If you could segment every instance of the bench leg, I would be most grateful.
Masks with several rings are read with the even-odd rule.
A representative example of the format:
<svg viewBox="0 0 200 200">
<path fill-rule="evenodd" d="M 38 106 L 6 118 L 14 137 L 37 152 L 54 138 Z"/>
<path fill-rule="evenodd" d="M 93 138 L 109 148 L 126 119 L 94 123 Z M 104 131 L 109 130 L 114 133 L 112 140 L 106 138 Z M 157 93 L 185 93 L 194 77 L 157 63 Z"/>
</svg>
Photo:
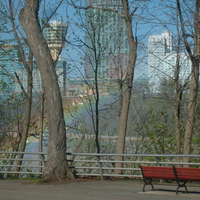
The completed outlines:
<svg viewBox="0 0 200 200">
<path fill-rule="evenodd" d="M 151 185 L 153 191 L 155 191 L 154 187 L 152 183 L 152 179 L 143 179 L 145 183 L 143 187 L 143 192 L 145 192 L 145 186 L 147 185 Z"/>
<path fill-rule="evenodd" d="M 176 195 L 178 195 L 178 191 L 180 187 L 184 187 L 186 191 L 187 194 L 188 192 L 186 185 L 187 181 L 183 181 L 183 183 L 180 183 L 178 180 L 177 182 L 178 186 L 176 191 Z"/>
</svg>

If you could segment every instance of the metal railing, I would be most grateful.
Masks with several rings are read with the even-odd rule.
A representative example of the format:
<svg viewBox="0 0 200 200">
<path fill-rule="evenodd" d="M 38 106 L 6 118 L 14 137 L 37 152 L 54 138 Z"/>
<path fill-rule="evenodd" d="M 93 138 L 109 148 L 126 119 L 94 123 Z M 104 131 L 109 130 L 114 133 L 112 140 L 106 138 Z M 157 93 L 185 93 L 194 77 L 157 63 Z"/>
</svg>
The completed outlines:
<svg viewBox="0 0 200 200">
<path fill-rule="evenodd" d="M 41 152 L 12 152 L 0 151 L 0 174 L 18 174 L 25 175 L 23 174 L 36 175 L 41 175 L 45 165 L 46 159 L 45 153 Z M 19 154 L 24 154 L 24 155 L 23 159 L 18 159 L 17 156 Z M 21 165 L 17 165 L 16 162 L 16 161 L 20 161 L 22 162 Z M 15 171 L 15 167 L 16 168 L 19 167 L 20 169 L 20 171 Z"/>
<path fill-rule="evenodd" d="M 140 178 L 142 177 L 139 165 L 148 165 L 169 166 L 174 165 L 179 166 L 188 165 L 194 167 L 200 167 L 200 155 L 172 155 L 150 154 L 108 154 L 86 153 L 68 153 L 66 154 L 69 165 L 72 169 L 73 173 L 77 176 L 98 176 L 102 179 L 105 177 L 119 177 Z M 41 175 L 44 168 L 47 157 L 47 153 L 41 152 L 6 152 L 0 151 L 0 175 L 4 174 L 6 178 L 6 174 L 12 174 L 16 173 L 22 175 Z M 118 162 L 123 162 L 123 168 L 116 168 L 114 164 Z M 122 156 L 124 161 L 115 161 L 115 156 Z M 190 163 L 183 162 L 183 157 L 190 157 Z M 25 155 L 23 159 L 18 159 L 16 155 L 20 153 Z M 22 165 L 16 165 L 16 160 L 22 160 Z M 122 174 L 115 174 L 116 169 L 122 170 Z M 15 167 L 20 167 L 20 171 L 14 171 Z"/>
<path fill-rule="evenodd" d="M 110 176 L 115 177 L 115 176 L 119 177 L 140 178 L 142 177 L 139 165 L 147 165 L 168 166 L 172 165 L 180 166 L 187 165 L 195 167 L 200 167 L 200 155 L 172 155 L 150 154 L 106 154 L 84 153 L 72 153 L 73 156 L 76 156 L 73 162 L 74 164 L 69 166 L 74 166 L 74 170 L 78 176 L 93 176 L 108 177 Z M 118 162 L 123 162 L 123 168 L 116 168 L 114 164 Z M 115 156 L 121 156 L 125 159 L 122 161 L 115 161 Z M 191 162 L 187 163 L 183 162 L 183 157 L 189 157 Z M 115 169 L 122 169 L 122 174 L 115 174 Z"/>
</svg>

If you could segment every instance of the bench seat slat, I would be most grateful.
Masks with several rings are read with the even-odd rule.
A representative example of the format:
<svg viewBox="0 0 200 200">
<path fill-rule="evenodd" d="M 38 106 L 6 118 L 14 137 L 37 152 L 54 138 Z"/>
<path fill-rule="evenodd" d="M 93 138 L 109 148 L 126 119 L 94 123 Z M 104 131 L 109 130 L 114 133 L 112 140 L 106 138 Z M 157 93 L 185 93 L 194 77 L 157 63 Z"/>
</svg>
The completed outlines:
<svg viewBox="0 0 200 200">
<path fill-rule="evenodd" d="M 145 174 L 144 176 L 147 178 L 162 179 L 170 179 L 175 180 L 176 179 L 174 175 L 175 174 L 168 174 L 164 175 L 158 174 Z"/>
<path fill-rule="evenodd" d="M 182 181 L 200 181 L 200 177 L 192 177 L 184 176 L 186 177 L 182 176 L 179 176 L 179 180 Z"/>
</svg>

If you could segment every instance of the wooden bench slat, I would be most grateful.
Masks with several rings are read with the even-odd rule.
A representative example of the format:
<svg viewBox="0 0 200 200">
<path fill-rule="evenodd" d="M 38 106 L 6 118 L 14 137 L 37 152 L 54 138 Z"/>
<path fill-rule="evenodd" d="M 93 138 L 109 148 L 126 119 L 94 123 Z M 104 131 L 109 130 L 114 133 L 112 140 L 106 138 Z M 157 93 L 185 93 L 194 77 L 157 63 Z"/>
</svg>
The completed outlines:
<svg viewBox="0 0 200 200">
<path fill-rule="evenodd" d="M 158 170 L 163 171 L 164 170 L 169 171 L 167 170 L 172 171 L 173 171 L 172 167 L 166 167 L 152 166 L 141 166 L 144 171 L 145 169 L 149 171 L 150 170 Z"/>
<path fill-rule="evenodd" d="M 198 177 L 191 177 L 193 178 L 189 177 L 179 177 L 179 181 L 200 181 L 200 178 Z"/>
<path fill-rule="evenodd" d="M 145 175 L 146 178 L 150 178 L 161 179 L 170 179 L 175 180 L 176 179 L 174 175 L 173 174 L 171 175 L 165 175 L 153 174 L 155 175 L 151 174 L 153 175 Z"/>
<path fill-rule="evenodd" d="M 174 174 L 173 168 L 171 167 L 166 167 L 150 166 L 142 166 L 142 171 L 145 177 L 147 178 L 164 179 L 171 179 L 175 180 L 176 178 Z"/>
<path fill-rule="evenodd" d="M 177 172 L 181 172 L 188 173 L 186 172 L 191 173 L 195 173 L 200 174 L 200 168 L 189 168 L 181 167 L 177 167 L 175 168 Z"/>
</svg>

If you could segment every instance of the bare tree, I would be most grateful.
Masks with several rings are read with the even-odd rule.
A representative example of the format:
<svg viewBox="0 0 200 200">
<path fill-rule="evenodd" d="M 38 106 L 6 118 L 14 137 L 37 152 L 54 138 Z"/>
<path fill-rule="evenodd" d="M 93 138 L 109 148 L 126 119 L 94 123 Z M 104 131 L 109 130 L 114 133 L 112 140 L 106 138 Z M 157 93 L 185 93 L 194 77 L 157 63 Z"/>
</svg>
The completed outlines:
<svg viewBox="0 0 200 200">
<path fill-rule="evenodd" d="M 125 20 L 126 28 L 128 36 L 128 42 L 130 50 L 129 55 L 129 59 L 128 63 L 127 72 L 124 84 L 124 90 L 122 103 L 120 115 L 119 127 L 118 138 L 117 149 L 116 153 L 118 154 L 122 154 L 124 153 L 125 141 L 127 126 L 129 110 L 131 95 L 133 82 L 134 72 L 136 62 L 137 54 L 137 38 L 134 37 L 132 27 L 132 22 L 134 14 L 137 9 L 137 7 L 132 11 L 130 11 L 129 2 L 128 0 L 122 0 L 123 7 L 124 11 L 124 15 L 123 18 Z M 116 164 L 116 168 L 120 168 L 122 167 L 122 163 L 118 162 Z M 116 158 L 117 161 L 121 161 L 124 157 L 118 156 Z M 121 173 L 121 170 L 116 170 L 116 173 L 119 174 Z"/>
<path fill-rule="evenodd" d="M 120 154 L 124 153 L 125 142 L 125 138 L 126 134 L 128 117 L 131 95 L 133 82 L 134 72 L 136 62 L 137 54 L 137 39 L 134 35 L 132 29 L 132 22 L 135 11 L 136 13 L 137 7 L 131 11 L 130 10 L 130 4 L 128 0 L 122 0 L 123 9 L 123 13 L 120 13 L 120 11 L 114 9 L 110 9 L 105 6 L 99 7 L 91 4 L 86 7 L 80 7 L 76 6 L 72 1 L 72 5 L 76 8 L 83 9 L 97 9 L 116 13 L 122 17 L 122 18 L 125 22 L 127 35 L 128 35 L 129 55 L 127 70 L 123 86 L 123 91 L 121 105 L 120 112 L 119 127 L 118 138 L 117 149 L 116 153 Z M 121 162 L 117 162 L 116 164 L 116 168 L 120 168 L 122 167 L 122 163 Z M 123 157 L 119 156 L 115 158 L 118 161 L 122 161 Z M 121 170 L 116 170 L 116 173 L 121 173 Z"/>
<path fill-rule="evenodd" d="M 175 97 L 173 105 L 174 105 L 174 112 L 175 124 L 176 142 L 176 154 L 181 154 L 182 145 L 181 144 L 181 108 L 183 97 L 183 93 L 185 89 L 188 84 L 188 76 L 187 78 L 183 84 L 181 83 L 180 76 L 181 67 L 179 55 L 180 52 L 181 34 L 179 31 L 177 31 L 178 35 L 178 43 L 176 49 L 176 63 L 174 67 L 174 79 L 175 93 Z M 178 30 L 178 27 L 177 28 Z"/>
<path fill-rule="evenodd" d="M 41 0 L 26 0 L 24 8 L 21 9 L 19 16 L 20 21 L 23 28 L 26 34 L 27 38 L 28 45 L 29 45 L 37 62 L 41 75 L 44 88 L 44 92 L 46 97 L 49 131 L 48 156 L 46 166 L 43 173 L 42 180 L 47 181 L 69 179 L 75 179 L 71 171 L 67 162 L 66 153 L 66 134 L 64 117 L 63 112 L 62 101 L 58 83 L 58 78 L 56 74 L 55 68 L 55 64 L 53 60 L 49 49 L 46 41 L 42 33 L 42 30 L 40 26 L 40 21 L 38 17 L 38 13 Z"/>
<path fill-rule="evenodd" d="M 192 38 L 194 42 L 194 53 L 192 53 L 192 49 L 188 41 L 188 34 L 187 34 L 184 20 L 183 16 L 183 12 L 181 6 L 180 0 L 176 0 L 177 5 L 177 9 L 179 14 L 179 18 L 181 25 L 182 35 L 183 33 L 185 47 L 190 58 L 192 65 L 191 71 L 191 75 L 190 90 L 189 99 L 187 107 L 187 113 L 186 126 L 184 140 L 184 148 L 183 153 L 187 155 L 188 154 L 190 154 L 191 150 L 191 145 L 193 132 L 195 117 L 196 105 L 197 101 L 198 89 L 199 71 L 200 51 L 200 22 L 199 24 L 200 16 L 200 12 L 199 14 L 200 8 L 200 0 L 196 0 L 195 2 L 194 15 L 194 34 Z M 185 157 L 183 161 L 188 162 L 189 158 Z M 181 4 L 184 5 L 184 2 Z"/>
<path fill-rule="evenodd" d="M 22 64 L 27 73 L 27 90 L 25 89 L 23 83 L 22 85 L 22 81 L 16 72 L 12 74 L 8 71 L 6 67 L 1 65 L 1 67 L 5 74 L 18 83 L 21 89 L 26 100 L 25 108 L 25 112 L 23 118 L 21 129 L 18 134 L 20 139 L 18 144 L 15 150 L 22 151 L 22 153 L 25 149 L 27 138 L 29 131 L 31 115 L 32 97 L 32 90 L 33 80 L 32 76 L 33 66 L 33 56 L 31 51 L 29 51 L 28 59 L 26 59 L 26 58 L 23 47 L 23 41 L 20 40 L 20 37 L 18 32 L 16 23 L 15 18 L 15 12 L 13 9 L 13 2 L 10 0 L 8 2 L 8 10 L 4 12 L 2 9 L 1 13 L 3 17 L 4 16 L 9 23 L 10 23 L 12 32 L 18 48 L 20 53 L 20 56 Z M 17 159 L 22 159 L 23 158 L 23 154 L 19 154 Z M 19 165 L 21 164 L 21 160 L 18 160 L 16 164 Z M 13 170 L 18 171 L 21 168 L 17 167 Z"/>
</svg>

